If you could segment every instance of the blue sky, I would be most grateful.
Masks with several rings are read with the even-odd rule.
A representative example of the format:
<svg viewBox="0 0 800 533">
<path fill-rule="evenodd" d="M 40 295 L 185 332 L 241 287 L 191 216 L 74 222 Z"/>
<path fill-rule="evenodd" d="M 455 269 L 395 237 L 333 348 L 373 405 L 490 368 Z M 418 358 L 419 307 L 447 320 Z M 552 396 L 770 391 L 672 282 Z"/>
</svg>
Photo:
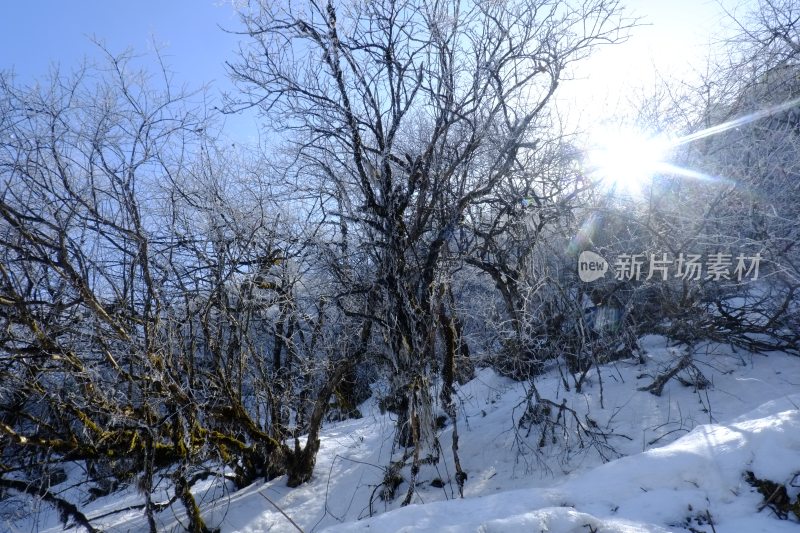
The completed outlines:
<svg viewBox="0 0 800 533">
<path fill-rule="evenodd" d="M 7 70 L 13 68 L 19 78 L 26 81 L 45 75 L 52 64 L 58 63 L 67 68 L 75 66 L 85 57 L 98 57 L 98 49 L 89 41 L 92 36 L 105 41 L 112 52 L 120 52 L 129 47 L 140 53 L 152 52 L 155 41 L 179 81 L 197 87 L 213 81 L 212 94 L 233 89 L 224 69 L 224 60 L 234 60 L 239 36 L 224 33 L 219 26 L 238 29 L 238 20 L 230 1 L 216 0 L 70 0 L 0 0 L 0 69 Z M 656 66 L 663 72 L 677 72 L 702 55 L 708 43 L 721 28 L 721 8 L 716 0 L 629 0 L 624 3 L 632 14 L 642 16 L 649 25 L 636 29 L 630 42 L 601 51 L 579 69 L 580 80 L 561 94 L 581 102 L 577 107 L 597 111 L 596 103 L 601 101 L 606 113 L 617 113 L 610 105 L 624 105 L 626 87 L 652 80 L 652 67 Z M 239 138 L 245 131 L 251 138 L 255 133 L 252 116 L 227 120 L 229 126 L 234 124 Z"/>
<path fill-rule="evenodd" d="M 117 54 L 129 49 L 149 60 L 153 60 L 154 43 L 158 46 L 177 83 L 186 83 L 191 90 L 211 83 L 211 95 L 218 97 L 221 91 L 230 91 L 234 87 L 227 77 L 224 65 L 225 60 L 234 60 L 239 36 L 224 32 L 219 28 L 238 29 L 238 18 L 231 4 L 217 0 L 138 0 L 134 1 L 106 0 L 0 0 L 0 70 L 13 70 L 19 81 L 28 82 L 46 75 L 53 65 L 60 64 L 62 69 L 73 69 L 85 58 L 91 60 L 100 57 L 100 50 L 92 41 L 92 36 L 104 42 L 111 52 Z M 254 140 L 256 133 L 253 113 L 248 116 L 226 118 L 228 136 L 239 141 Z"/>
<path fill-rule="evenodd" d="M 41 0 L 14 1 L 5 0 L 0 8 L 0 68 L 6 69 L 13 66 L 17 74 L 24 77 L 43 75 L 51 63 L 58 62 L 64 65 L 75 65 L 85 56 L 96 56 L 97 50 L 89 39 L 93 35 L 105 41 L 114 53 L 130 47 L 139 52 L 152 51 L 153 39 L 165 53 L 173 70 L 186 81 L 200 83 L 214 79 L 226 81 L 222 62 L 232 57 L 238 37 L 221 32 L 218 25 L 237 28 L 237 19 L 232 7 L 217 0 L 120 1 L 104 0 L 75 0 L 71 1 Z"/>
</svg>

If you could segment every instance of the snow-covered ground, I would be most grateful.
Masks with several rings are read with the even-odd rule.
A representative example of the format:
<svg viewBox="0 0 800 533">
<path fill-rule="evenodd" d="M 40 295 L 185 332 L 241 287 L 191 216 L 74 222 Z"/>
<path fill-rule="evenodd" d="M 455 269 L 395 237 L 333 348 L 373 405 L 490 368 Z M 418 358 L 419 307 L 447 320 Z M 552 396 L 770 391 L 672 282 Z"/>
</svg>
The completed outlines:
<svg viewBox="0 0 800 533">
<path fill-rule="evenodd" d="M 313 480 L 297 489 L 288 489 L 283 477 L 232 493 L 214 478 L 196 488 L 206 522 L 227 532 L 298 531 L 289 518 L 305 531 L 350 532 L 438 531 L 625 532 L 652 531 L 735 532 L 740 533 L 798 531 L 796 519 L 779 520 L 770 508 L 761 509 L 764 498 L 744 479 L 744 472 L 787 485 L 791 499 L 798 497 L 793 476 L 800 472 L 800 358 L 779 354 L 753 355 L 716 344 L 696 347 L 696 366 L 711 383 L 700 389 L 671 379 L 660 397 L 636 389 L 650 384 L 655 376 L 683 354 L 660 337 L 642 338 L 647 362 L 621 361 L 591 371 L 581 393 L 566 390 L 557 370 L 535 380 L 541 396 L 573 409 L 586 427 L 609 434 L 601 447 L 581 446 L 574 434 L 548 433 L 545 447 L 539 448 L 541 425 L 520 425 L 529 386 L 499 376 L 486 368 L 458 390 L 461 464 L 468 474 L 463 499 L 458 498 L 450 449 L 451 427 L 440 432 L 441 461 L 421 468 L 411 506 L 399 507 L 408 489 L 408 468 L 400 472 L 405 479 L 392 502 L 379 498 L 387 466 L 403 454 L 393 447 L 394 414 L 381 414 L 373 398 L 360 407 L 365 417 L 326 426 Z M 142 501 L 132 488 L 88 504 L 83 510 L 91 519 Z M 146 525 L 139 509 L 109 515 L 95 522 L 106 531 L 143 531 Z M 43 503 L 38 517 L 0 524 L 10 531 L 58 531 L 57 518 Z M 178 506 L 160 514 L 164 531 L 180 531 L 181 511 Z M 75 475 L 63 487 L 76 496 Z M 686 372 L 679 375 L 686 381 L 693 376 Z"/>
</svg>

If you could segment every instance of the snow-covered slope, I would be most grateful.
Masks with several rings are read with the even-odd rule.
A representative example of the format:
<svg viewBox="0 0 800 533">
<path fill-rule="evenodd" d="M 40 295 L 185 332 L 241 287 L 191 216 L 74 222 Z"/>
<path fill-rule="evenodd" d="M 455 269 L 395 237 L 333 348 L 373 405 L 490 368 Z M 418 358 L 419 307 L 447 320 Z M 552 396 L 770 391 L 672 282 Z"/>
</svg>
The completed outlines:
<svg viewBox="0 0 800 533">
<path fill-rule="evenodd" d="M 393 448 L 394 414 L 381 414 L 374 399 L 360 406 L 365 418 L 328 425 L 325 429 L 313 479 L 296 490 L 285 487 L 285 478 L 255 484 L 233 494 L 224 483 L 211 479 L 196 488 L 206 522 L 227 532 L 298 531 L 287 516 L 305 531 L 477 531 L 622 532 L 633 531 L 774 532 L 798 530 L 798 522 L 778 520 L 768 507 L 759 512 L 763 497 L 743 479 L 744 472 L 789 485 L 800 466 L 800 359 L 782 354 L 751 355 L 717 345 L 702 346 L 696 353 L 696 366 L 711 383 L 703 389 L 670 381 L 660 397 L 638 390 L 681 355 L 661 337 L 643 338 L 647 362 L 623 361 L 591 371 L 581 393 L 566 389 L 558 371 L 537 378 L 536 387 L 542 396 L 573 409 L 581 421 L 609 434 L 600 447 L 582 446 L 573 434 L 548 434 L 545 447 L 539 447 L 541 425 L 520 426 L 529 387 L 484 369 L 458 390 L 461 463 L 468 474 L 464 499 L 458 499 L 450 450 L 451 428 L 446 426 L 439 436 L 443 448 L 439 464 L 425 465 L 418 476 L 412 506 L 399 507 L 408 487 L 408 469 L 401 471 L 405 479 L 390 502 L 379 498 L 387 466 L 403 452 Z M 94 501 L 83 509 L 91 519 L 122 508 L 142 499 L 132 489 Z M 95 522 L 106 531 L 143 531 L 146 525 L 139 509 L 111 514 Z M 38 519 L 6 522 L 10 531 L 59 530 L 55 516 L 43 507 Z M 182 511 L 178 505 L 159 516 L 164 531 L 181 531 Z M 794 499 L 797 489 L 789 487 Z"/>
<path fill-rule="evenodd" d="M 416 531 L 509 531 L 597 532 L 672 531 L 691 527 L 699 531 L 711 530 L 711 526 L 703 527 L 711 518 L 717 531 L 749 533 L 762 532 L 797 531 L 797 522 L 775 520 L 768 512 L 756 513 L 762 498 L 743 480 L 742 470 L 750 470 L 759 478 L 786 480 L 788 472 L 800 472 L 800 393 L 781 400 L 769 402 L 728 424 L 710 424 L 697 427 L 687 435 L 666 446 L 610 462 L 548 489 L 518 490 L 479 498 L 405 507 L 364 522 L 350 523 L 326 530 L 332 532 L 368 531 L 375 532 Z"/>
</svg>

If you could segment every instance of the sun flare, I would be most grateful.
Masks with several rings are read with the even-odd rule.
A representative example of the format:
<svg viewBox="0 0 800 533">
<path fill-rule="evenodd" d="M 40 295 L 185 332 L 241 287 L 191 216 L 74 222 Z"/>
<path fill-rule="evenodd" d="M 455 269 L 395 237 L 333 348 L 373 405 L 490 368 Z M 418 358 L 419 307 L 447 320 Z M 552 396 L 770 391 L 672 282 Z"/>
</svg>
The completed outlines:
<svg viewBox="0 0 800 533">
<path fill-rule="evenodd" d="M 587 151 L 587 172 L 612 187 L 630 191 L 635 190 L 667 167 L 665 160 L 671 144 L 665 138 L 651 135 L 633 130 L 615 129 L 617 130 L 602 129 L 593 136 L 594 140 Z"/>
</svg>

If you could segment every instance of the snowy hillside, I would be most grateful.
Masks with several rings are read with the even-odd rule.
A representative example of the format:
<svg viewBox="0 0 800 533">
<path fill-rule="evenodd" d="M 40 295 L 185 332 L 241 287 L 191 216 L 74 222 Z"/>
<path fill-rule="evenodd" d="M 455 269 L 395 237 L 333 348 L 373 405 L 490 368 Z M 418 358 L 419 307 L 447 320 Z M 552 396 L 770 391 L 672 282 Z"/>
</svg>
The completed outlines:
<svg viewBox="0 0 800 533">
<path fill-rule="evenodd" d="M 411 507 L 388 513 L 364 523 L 350 523 L 329 529 L 336 532 L 353 531 L 541 531 L 578 532 L 590 531 L 619 532 L 649 531 L 656 532 L 681 530 L 708 531 L 712 520 L 717 531 L 756 532 L 796 531 L 797 522 L 777 522 L 769 513 L 755 514 L 761 500 L 742 479 L 741 469 L 752 470 L 756 476 L 771 479 L 785 479 L 787 473 L 800 471 L 800 413 L 797 409 L 800 394 L 770 402 L 728 424 L 712 424 L 699 426 L 688 435 L 666 446 L 617 460 L 545 489 L 525 489 L 495 494 L 472 500 L 461 500 Z"/>
<path fill-rule="evenodd" d="M 716 7 L 715 19 L 688 1 L 654 10 L 670 24 L 694 21 L 704 35 L 655 28 L 642 3 L 623 0 L 282 0 L 145 2 L 128 13 L 51 1 L 3 11 L 12 45 L 0 70 L 0 533 L 195 533 L 459 531 L 744 533 L 800 530 L 800 1 L 758 0 Z M 646 74 L 620 45 L 641 55 L 659 49 L 671 57 Z"/>
<path fill-rule="evenodd" d="M 227 485 L 213 479 L 198 484 L 196 494 L 208 524 L 226 532 L 297 531 L 291 520 L 304 531 L 488 531 L 615 532 L 643 531 L 770 532 L 798 530 L 797 518 L 789 512 L 787 520 L 779 520 L 771 506 L 760 510 L 765 499 L 744 477 L 750 470 L 757 479 L 785 483 L 793 500 L 798 495 L 794 475 L 800 472 L 800 359 L 780 354 L 752 355 L 714 344 L 697 348 L 696 363 L 710 383 L 703 387 L 691 386 L 689 373 L 669 381 L 660 397 L 636 389 L 650 384 L 655 375 L 681 354 L 678 348 L 669 347 L 662 337 L 643 338 L 646 363 L 629 360 L 601 367 L 581 393 L 566 392 L 557 370 L 536 380 L 541 396 L 573 409 L 580 419 L 608 435 L 602 446 L 582 446 L 574 434 L 548 433 L 545 447 L 539 447 L 542 423 L 519 423 L 525 412 L 527 386 L 484 369 L 460 389 L 461 462 L 468 475 L 464 499 L 458 499 L 449 454 L 442 453 L 439 463 L 422 466 L 412 506 L 399 507 L 407 488 L 408 470 L 400 470 L 394 500 L 381 499 L 387 467 L 403 450 L 392 450 L 394 414 L 381 414 L 373 398 L 361 406 L 364 418 L 326 425 L 313 480 L 295 489 L 287 489 L 284 476 L 231 494 Z M 138 492 L 130 488 L 86 505 L 86 515 L 107 531 L 140 531 L 147 527 L 140 509 L 115 512 L 141 502 Z M 60 531 L 55 514 L 43 504 L 37 517 L 5 522 L 7 531 Z M 178 504 L 158 515 L 164 531 L 179 531 L 183 508 Z M 58 489 L 79 501 L 80 468 Z M 450 447 L 449 426 L 438 435 L 443 449 Z"/>
</svg>

